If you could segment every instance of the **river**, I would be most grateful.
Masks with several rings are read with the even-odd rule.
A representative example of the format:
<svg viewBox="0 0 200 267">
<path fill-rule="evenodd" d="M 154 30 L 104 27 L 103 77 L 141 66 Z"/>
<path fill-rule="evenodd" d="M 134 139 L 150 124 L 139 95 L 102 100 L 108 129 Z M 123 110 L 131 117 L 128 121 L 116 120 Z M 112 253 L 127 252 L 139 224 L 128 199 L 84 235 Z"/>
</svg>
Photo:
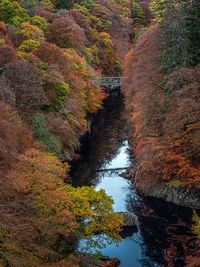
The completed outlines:
<svg viewBox="0 0 200 267">
<path fill-rule="evenodd" d="M 128 211 L 137 215 L 139 219 L 136 227 L 130 228 L 125 232 L 122 233 L 122 239 L 119 246 L 112 244 L 101 250 L 101 254 L 113 257 L 117 257 L 121 262 L 120 267 L 134 267 L 147 266 L 151 267 L 158 266 L 172 266 L 179 267 L 186 266 L 186 258 L 194 257 L 200 247 L 199 242 L 191 232 L 191 225 L 192 209 L 184 208 L 153 198 L 146 198 L 139 196 L 128 180 L 119 175 L 126 170 L 114 171 L 108 169 L 123 168 L 127 168 L 130 164 L 130 151 L 127 134 L 130 126 L 126 118 L 124 107 L 123 96 L 118 92 L 108 98 L 105 102 L 105 108 L 93 117 L 93 125 L 90 132 L 83 137 L 79 160 L 73 161 L 71 173 L 74 186 L 89 185 L 94 185 L 96 190 L 103 188 L 110 197 L 114 198 L 114 211 Z"/>
</svg>

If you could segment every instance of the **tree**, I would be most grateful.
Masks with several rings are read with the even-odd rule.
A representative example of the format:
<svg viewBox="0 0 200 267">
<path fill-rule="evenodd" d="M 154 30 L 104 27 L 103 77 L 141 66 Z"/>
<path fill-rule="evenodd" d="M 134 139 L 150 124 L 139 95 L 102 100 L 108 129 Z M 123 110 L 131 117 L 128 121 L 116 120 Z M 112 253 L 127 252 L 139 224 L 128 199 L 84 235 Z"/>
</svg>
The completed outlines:
<svg viewBox="0 0 200 267">
<path fill-rule="evenodd" d="M 35 41 L 35 40 L 30 39 L 28 40 L 23 41 L 18 49 L 20 51 L 28 52 L 32 52 L 37 49 L 40 45 L 39 41 Z"/>
<path fill-rule="evenodd" d="M 20 26 L 19 30 L 18 28 L 18 33 L 21 37 L 23 40 L 27 40 L 31 39 L 36 41 L 40 41 L 44 40 L 44 35 L 43 31 L 36 26 L 34 25 L 32 25 L 28 22 L 23 22 Z"/>
<path fill-rule="evenodd" d="M 131 6 L 132 6 L 132 16 L 134 24 L 135 25 L 142 25 L 140 24 L 145 25 L 146 23 L 145 16 L 143 11 L 141 7 L 140 7 L 138 3 L 134 2 L 133 2 Z"/>
<path fill-rule="evenodd" d="M 1 68 L 12 62 L 16 61 L 16 52 L 13 47 L 8 46 L 4 45 L 6 46 L 1 46 L 0 49 L 0 68 Z"/>
<path fill-rule="evenodd" d="M 48 104 L 48 100 L 43 89 L 42 85 L 43 85 L 41 72 L 37 68 L 37 67 L 25 60 L 18 60 L 8 65 L 6 70 L 3 74 L 6 79 L 9 83 L 9 85 L 12 89 L 12 91 L 15 95 L 15 105 L 21 117 L 26 121 L 30 123 L 32 121 L 32 117 L 35 113 L 40 111 L 40 109 L 46 104 Z"/>
<path fill-rule="evenodd" d="M 20 3 L 16 1 L 5 0 L 1 0 L 0 7 L 1 15 L 1 19 L 6 23 L 8 23 L 13 17 L 18 16 L 23 18 L 28 17 L 28 16 L 25 9 L 21 7 Z"/>
<path fill-rule="evenodd" d="M 73 19 L 69 18 L 64 18 L 66 19 L 54 20 L 53 22 L 49 27 L 49 31 L 47 35 L 47 40 L 50 42 L 54 43 L 60 47 L 65 48 L 78 48 L 80 49 L 84 47 L 85 42 L 86 38 L 83 29 L 79 27 L 79 26 Z"/>
<path fill-rule="evenodd" d="M 189 39 L 187 35 L 187 30 L 185 20 L 185 15 L 183 10 L 181 6 L 178 6 L 172 3 L 165 13 L 164 18 L 161 23 L 161 31 L 162 31 L 160 36 L 162 45 L 164 46 L 164 50 L 162 54 L 162 68 L 164 72 L 168 73 L 183 66 L 187 66 L 188 64 L 189 56 L 188 52 L 189 46 Z"/>
<path fill-rule="evenodd" d="M 74 188 L 70 185 L 66 185 L 64 188 L 72 201 L 71 209 L 70 209 L 80 223 L 79 229 L 77 233 L 79 238 L 83 238 L 89 241 L 87 244 L 91 247 L 103 248 L 106 243 L 105 241 L 110 242 L 115 242 L 120 240 L 119 233 L 123 224 L 123 220 L 118 214 L 113 212 L 112 205 L 114 202 L 110 197 L 106 195 L 104 190 L 95 191 L 93 187 L 84 186 L 82 187 Z M 97 240 L 91 239 L 97 234 L 104 234 L 104 238 L 97 236 Z"/>
<path fill-rule="evenodd" d="M 154 15 L 161 26 L 161 41 L 164 47 L 164 50 L 162 56 L 162 67 L 165 72 L 168 73 L 183 66 L 193 66 L 199 63 L 199 49 L 198 45 L 200 37 L 199 36 L 199 25 L 198 21 L 200 16 L 200 8 L 199 4 L 195 1 L 191 1 L 189 2 L 182 0 L 171 1 L 167 0 L 157 1 L 159 0 L 152 0 L 150 4 L 151 10 Z"/>
<path fill-rule="evenodd" d="M 117 214 L 113 213 L 112 205 L 113 201 L 107 196 L 103 190 L 96 192 L 93 187 L 74 188 L 68 184 L 70 180 L 67 174 L 69 167 L 68 163 L 63 163 L 56 157 L 50 154 L 40 151 L 33 141 L 30 130 L 23 124 L 18 115 L 12 108 L 0 102 L 0 121 L 1 125 L 0 134 L 0 150 L 1 154 L 0 181 L 1 192 L 0 195 L 1 202 L 0 209 L 1 237 L 0 235 L 1 249 L 0 262 L 4 265 L 10 264 L 16 266 L 24 266 L 28 265 L 35 266 L 41 266 L 44 264 L 51 266 L 56 266 L 53 264 L 64 264 L 71 267 L 70 262 L 75 265 L 76 259 L 71 256 L 68 260 L 67 255 L 72 252 L 76 238 L 86 238 L 91 241 L 91 246 L 95 245 L 91 239 L 97 233 L 101 233 L 107 235 L 109 240 L 114 242 L 120 239 L 119 232 L 121 228 L 122 218 Z M 88 220 L 89 224 L 82 220 Z M 8 142 L 4 141 L 9 138 Z"/>
</svg>

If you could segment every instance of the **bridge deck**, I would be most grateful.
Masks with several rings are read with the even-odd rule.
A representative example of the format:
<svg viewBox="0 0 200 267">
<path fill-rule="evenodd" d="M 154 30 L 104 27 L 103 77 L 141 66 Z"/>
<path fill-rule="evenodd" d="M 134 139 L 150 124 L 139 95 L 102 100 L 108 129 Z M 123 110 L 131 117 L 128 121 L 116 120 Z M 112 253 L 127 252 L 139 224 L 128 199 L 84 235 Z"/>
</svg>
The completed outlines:
<svg viewBox="0 0 200 267">
<path fill-rule="evenodd" d="M 125 77 L 100 77 L 98 78 L 93 78 L 92 80 L 92 84 L 95 85 L 103 86 L 111 88 L 115 88 L 120 86 L 121 84 L 121 80 L 127 78 Z"/>
</svg>

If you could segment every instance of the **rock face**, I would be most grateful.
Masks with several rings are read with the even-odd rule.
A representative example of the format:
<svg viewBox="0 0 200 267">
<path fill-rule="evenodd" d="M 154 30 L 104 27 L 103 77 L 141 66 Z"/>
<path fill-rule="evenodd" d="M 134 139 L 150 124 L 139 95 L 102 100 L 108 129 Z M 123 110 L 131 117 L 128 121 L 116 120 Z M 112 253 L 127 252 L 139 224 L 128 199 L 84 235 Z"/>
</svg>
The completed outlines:
<svg viewBox="0 0 200 267">
<path fill-rule="evenodd" d="M 126 179 L 130 180 L 135 188 L 137 189 L 138 193 L 144 196 L 151 197 L 159 198 L 168 202 L 170 202 L 174 204 L 195 209 L 200 209 L 200 186 L 199 188 L 190 186 L 191 187 L 183 186 L 176 187 L 174 186 L 170 187 L 166 185 L 166 182 L 160 179 L 153 177 L 144 177 L 146 176 L 141 177 L 136 175 L 136 169 L 132 168 L 127 169 L 125 172 L 120 175 Z M 133 159 L 134 165 L 133 163 L 133 167 L 136 164 Z"/>
<path fill-rule="evenodd" d="M 129 212 L 118 212 L 123 218 L 124 226 L 126 227 L 130 227 L 135 226 L 138 220 L 138 217 L 135 215 Z"/>
<path fill-rule="evenodd" d="M 94 258 L 94 254 L 86 253 L 80 253 L 80 252 L 75 255 L 79 258 L 80 262 L 78 263 L 82 265 L 80 266 L 89 267 L 106 267 L 104 266 L 112 267 L 116 267 L 120 265 L 120 260 L 116 258 L 111 258 L 107 256 L 100 256 L 99 259 Z"/>
<path fill-rule="evenodd" d="M 147 196 L 159 198 L 177 205 L 188 207 L 194 209 L 200 209 L 200 195 L 199 188 L 191 187 L 190 188 L 185 186 L 183 188 L 182 186 L 176 187 L 170 187 L 165 184 L 167 183 L 158 179 L 147 177 L 143 177 L 143 179 L 137 178 L 134 180 L 130 178 L 138 192 L 145 196 Z"/>
</svg>

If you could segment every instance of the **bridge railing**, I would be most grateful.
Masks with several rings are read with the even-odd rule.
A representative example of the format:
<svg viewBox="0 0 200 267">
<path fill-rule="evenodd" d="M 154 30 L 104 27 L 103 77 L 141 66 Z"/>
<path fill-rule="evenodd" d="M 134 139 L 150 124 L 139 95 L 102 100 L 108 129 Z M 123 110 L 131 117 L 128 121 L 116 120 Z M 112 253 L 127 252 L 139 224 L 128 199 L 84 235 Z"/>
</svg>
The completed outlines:
<svg viewBox="0 0 200 267">
<path fill-rule="evenodd" d="M 123 79 L 125 79 L 128 77 L 100 77 L 98 78 L 93 78 L 92 80 L 92 84 L 95 85 L 103 86 L 113 88 L 119 87 L 121 83 L 122 78 Z"/>
</svg>

